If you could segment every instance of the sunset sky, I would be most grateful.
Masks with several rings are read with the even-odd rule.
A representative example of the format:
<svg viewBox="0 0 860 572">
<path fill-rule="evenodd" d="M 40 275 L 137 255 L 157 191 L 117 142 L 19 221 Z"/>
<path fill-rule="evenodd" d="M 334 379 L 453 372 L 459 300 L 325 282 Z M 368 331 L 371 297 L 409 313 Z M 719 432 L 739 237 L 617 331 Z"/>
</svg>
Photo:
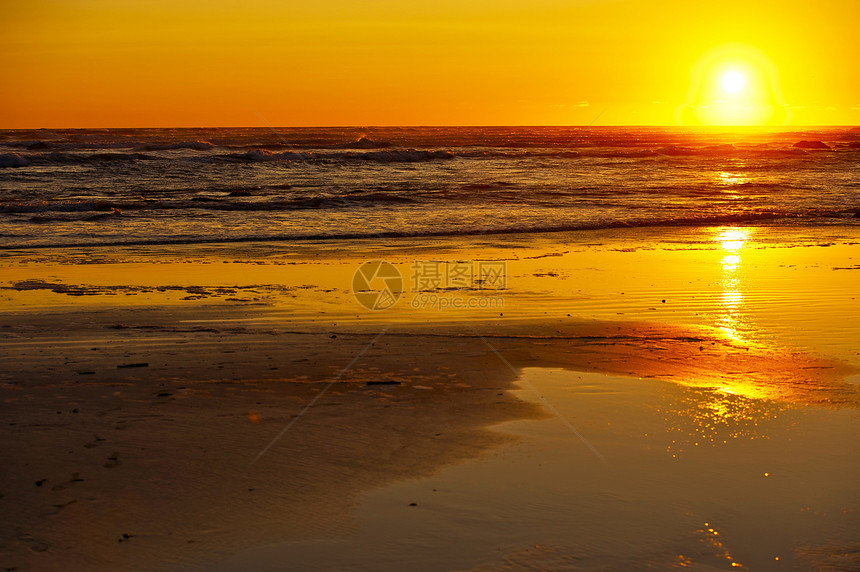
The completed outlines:
<svg viewBox="0 0 860 572">
<path fill-rule="evenodd" d="M 857 0 L 704 1 L 520 0 L 436 0 L 428 3 L 397 0 L 236 1 L 230 0 L 5 0 L 0 25 L 0 110 L 0 128 L 67 127 L 417 125 L 558 125 L 591 123 L 600 113 L 598 124 L 734 124 L 855 125 L 860 123 L 860 75 L 858 71 L 860 4 Z"/>
</svg>

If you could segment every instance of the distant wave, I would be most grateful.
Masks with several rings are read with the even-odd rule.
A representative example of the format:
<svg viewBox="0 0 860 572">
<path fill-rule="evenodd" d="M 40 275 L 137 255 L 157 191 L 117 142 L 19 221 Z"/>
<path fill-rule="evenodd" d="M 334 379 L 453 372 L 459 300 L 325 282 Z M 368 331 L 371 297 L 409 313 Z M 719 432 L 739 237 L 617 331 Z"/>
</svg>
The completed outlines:
<svg viewBox="0 0 860 572">
<path fill-rule="evenodd" d="M 116 203 L 102 200 L 84 200 L 82 201 L 42 201 L 28 202 L 0 203 L 0 213 L 22 214 L 31 213 L 58 212 L 78 212 L 111 211 L 117 208 Z"/>
<path fill-rule="evenodd" d="M 5 154 L 0 154 L 0 168 L 15 167 L 23 167 L 29 165 L 29 161 L 19 154 L 17 153 L 7 153 Z"/>
<path fill-rule="evenodd" d="M 430 150 L 398 149 L 361 152 L 300 152 L 288 151 L 276 153 L 266 149 L 255 149 L 246 152 L 208 155 L 201 155 L 195 158 L 170 158 L 143 153 L 138 151 L 127 152 L 72 153 L 64 152 L 34 153 L 23 155 L 19 153 L 8 153 L 0 155 L 0 167 L 25 167 L 29 165 L 68 165 L 103 162 L 128 162 L 148 160 L 170 161 L 201 160 L 224 162 L 315 161 L 366 161 L 386 163 L 407 162 L 419 162 L 452 159 L 457 155 L 451 152 L 443 150 Z M 148 146 L 142 149 L 149 151 L 171 149 L 203 149 L 203 147 L 194 147 L 195 143 L 166 146 Z"/>
<path fill-rule="evenodd" d="M 358 160 L 388 163 L 399 162 L 420 162 L 455 158 L 455 154 L 449 151 L 439 150 L 417 150 L 413 149 L 369 151 L 365 152 L 353 152 L 331 153 L 307 152 L 301 153 L 289 151 L 278 153 L 263 149 L 258 149 L 242 153 L 235 153 L 216 156 L 220 159 L 238 161 L 257 162 L 287 160 L 288 161 L 345 160 Z"/>
<path fill-rule="evenodd" d="M 381 127 L 277 128 L 189 128 L 49 129 L 0 130 L 0 146 L 22 149 L 84 150 L 88 149 L 153 150 L 176 148 L 205 149 L 200 143 L 210 143 L 214 146 L 241 149 L 253 148 L 290 150 L 331 149 L 433 148 L 464 149 L 469 147 L 572 150 L 577 151 L 583 148 L 647 148 L 654 149 L 673 146 L 688 147 L 742 143 L 763 143 L 789 147 L 801 141 L 821 141 L 833 147 L 838 143 L 860 142 L 860 132 L 855 128 L 803 128 L 748 132 L 729 130 L 659 127 L 562 126 L 533 127 L 498 126 L 494 127 Z M 182 147 L 183 143 L 192 143 L 191 147 Z"/>
<path fill-rule="evenodd" d="M 730 144 L 700 147 L 670 145 L 661 147 L 628 148 L 529 149 L 485 148 L 424 149 L 375 148 L 371 145 L 384 146 L 384 143 L 372 142 L 366 147 L 368 151 L 340 151 L 334 149 L 350 149 L 352 144 L 332 147 L 325 150 L 281 150 L 283 145 L 262 146 L 242 152 L 214 153 L 215 145 L 206 141 L 188 141 L 166 144 L 152 144 L 140 147 L 136 150 L 88 153 L 38 149 L 42 152 L 0 153 L 0 168 L 21 167 L 32 165 L 68 165 L 107 162 L 162 161 L 263 162 L 286 161 L 298 162 L 363 161 L 385 163 L 424 162 L 455 159 L 507 159 L 530 158 L 565 159 L 614 159 L 629 160 L 664 157 L 669 158 L 738 156 L 787 159 L 803 157 L 823 151 L 793 147 L 770 147 L 738 148 Z M 143 153 L 179 149 L 199 150 L 201 155 L 173 157 Z M 855 153 L 860 151 L 860 146 L 852 143 L 835 145 L 830 151 L 837 153 Z"/>
<path fill-rule="evenodd" d="M 301 161 L 314 159 L 313 155 L 309 153 L 302 153 L 290 152 L 274 153 L 267 149 L 255 149 L 242 153 L 234 153 L 219 155 L 215 157 L 218 159 L 232 161 L 259 162 L 285 160 L 297 160 Z"/>
<path fill-rule="evenodd" d="M 123 215 L 117 208 L 109 212 L 102 212 L 95 214 L 88 213 L 81 216 L 80 213 L 62 213 L 54 215 L 39 215 L 31 217 L 28 220 L 33 223 L 48 223 L 69 222 L 92 221 L 117 220 Z"/>
<path fill-rule="evenodd" d="M 388 148 L 393 146 L 392 143 L 385 141 L 375 141 L 365 137 L 360 137 L 357 141 L 333 145 L 332 148 L 357 149 L 371 149 Z"/>
<path fill-rule="evenodd" d="M 123 162 L 149 160 L 157 160 L 157 157 L 138 152 L 120 152 L 78 153 L 51 152 L 47 153 L 29 154 L 25 156 L 14 154 L 7 154 L 0 157 L 5 157 L 11 155 L 15 155 L 26 162 L 17 164 L 4 165 L 0 158 L 0 166 L 9 166 L 22 167 L 30 165 L 68 165 L 105 162 Z"/>
<path fill-rule="evenodd" d="M 358 160 L 385 162 L 416 162 L 458 158 L 500 158 L 505 159 L 528 158 L 552 158 L 571 159 L 586 158 L 633 159 L 655 157 L 702 157 L 739 156 L 789 158 L 806 156 L 809 152 L 800 148 L 778 147 L 737 148 L 729 144 L 701 147 L 670 146 L 638 149 L 582 148 L 576 150 L 562 149 L 452 149 L 428 150 L 404 149 L 393 149 L 363 152 L 354 152 L 288 151 L 277 153 L 267 149 L 255 149 L 242 153 L 234 153 L 215 156 L 221 159 L 254 162 L 286 160 L 292 161 L 341 160 L 345 161 Z M 853 151 L 857 149 L 847 146 L 837 148 L 842 151 Z"/>
<path fill-rule="evenodd" d="M 79 241 L 57 244 L 0 244 L 0 250 L 51 248 L 178 245 L 256 242 L 284 242 L 310 240 L 341 240 L 462 236 L 572 232 L 611 229 L 625 229 L 667 227 L 702 227 L 733 224 L 777 224 L 784 221 L 815 223 L 831 217 L 843 219 L 852 212 L 860 212 L 860 208 L 853 210 L 840 209 L 836 210 L 799 213 L 765 212 L 712 216 L 686 216 L 665 219 L 649 218 L 588 223 L 577 223 L 546 225 L 528 225 L 512 227 L 453 228 L 421 231 L 341 232 L 323 233 L 196 237 L 192 238 L 169 238 L 165 237 L 125 240 L 102 240 Z"/>
<path fill-rule="evenodd" d="M 512 181 L 492 180 L 447 184 L 417 181 L 415 186 L 378 186 L 327 193 L 313 186 L 305 188 L 284 183 L 253 187 L 228 185 L 206 189 L 187 187 L 147 191 L 145 196 L 136 193 L 122 197 L 73 198 L 49 200 L 29 200 L 10 197 L 0 203 L 0 214 L 22 214 L 125 211 L 239 211 L 285 211 L 305 209 L 336 209 L 362 206 L 370 208 L 394 204 L 423 204 L 424 208 L 454 204 L 473 205 L 503 204 L 528 208 L 539 207 L 619 209 L 619 213 L 630 210 L 643 209 L 672 213 L 680 211 L 734 208 L 744 204 L 744 210 L 778 208 L 792 200 L 795 212 L 806 213 L 805 207 L 830 207 L 834 200 L 843 200 L 845 208 L 838 212 L 855 213 L 856 199 L 819 198 L 822 202 L 815 204 L 805 201 L 806 190 L 783 180 L 749 180 L 726 186 L 718 182 L 704 183 L 693 180 L 670 182 L 659 180 L 628 186 L 604 185 L 586 181 L 582 185 L 536 188 Z M 842 184 L 845 193 L 860 183 L 847 181 Z"/>
<path fill-rule="evenodd" d="M 516 184 L 508 181 L 489 181 L 487 182 L 483 182 L 467 183 L 462 185 L 460 189 L 481 191 L 499 189 L 505 189 L 516 186 Z"/>
<path fill-rule="evenodd" d="M 41 201 L 0 203 L 0 213 L 13 214 L 29 214 L 54 212 L 67 213 L 115 212 L 149 210 L 153 211 L 168 210 L 188 210 L 192 209 L 222 211 L 282 211 L 306 209 L 341 208 L 348 208 L 362 205 L 395 204 L 414 203 L 418 200 L 403 195 L 380 192 L 352 192 L 342 195 L 327 195 L 284 198 L 269 198 L 265 200 L 243 201 L 244 193 L 225 197 L 197 196 L 186 199 L 115 200 Z"/>
<path fill-rule="evenodd" d="M 207 141 L 181 141 L 183 142 L 178 142 L 154 144 L 149 144 L 142 147 L 142 150 L 148 151 L 171 150 L 184 149 L 199 150 L 203 151 L 211 149 L 214 145 Z"/>
</svg>

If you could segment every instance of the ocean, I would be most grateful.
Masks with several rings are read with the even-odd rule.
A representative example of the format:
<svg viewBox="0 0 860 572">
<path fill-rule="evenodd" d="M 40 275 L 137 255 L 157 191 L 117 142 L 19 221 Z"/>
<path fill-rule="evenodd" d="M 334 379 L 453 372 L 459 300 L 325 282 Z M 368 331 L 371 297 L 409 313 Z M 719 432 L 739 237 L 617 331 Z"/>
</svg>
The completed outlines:
<svg viewBox="0 0 860 572">
<path fill-rule="evenodd" d="M 0 130 L 0 249 L 130 245 L 439 236 L 670 226 L 705 226 L 740 224 L 829 227 L 833 233 L 860 225 L 860 128 L 741 130 L 637 127 L 370 127 L 366 128 L 264 128 Z"/>
</svg>

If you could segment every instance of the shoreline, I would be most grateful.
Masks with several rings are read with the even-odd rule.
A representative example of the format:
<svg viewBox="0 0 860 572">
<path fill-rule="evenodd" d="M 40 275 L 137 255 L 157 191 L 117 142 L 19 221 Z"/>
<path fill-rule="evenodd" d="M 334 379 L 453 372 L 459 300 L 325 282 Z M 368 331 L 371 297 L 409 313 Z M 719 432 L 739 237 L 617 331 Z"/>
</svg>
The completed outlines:
<svg viewBox="0 0 860 572">
<path fill-rule="evenodd" d="M 476 240 L 460 238 L 426 244 L 420 241 L 380 241 L 367 245 L 339 243 L 213 245 L 172 249 L 82 249 L 72 253 L 49 250 L 7 256 L 1 263 L 0 300 L 5 312 L 104 310 L 152 307 L 192 311 L 202 306 L 235 318 L 246 311 L 244 324 L 261 323 L 432 322 L 491 319 L 501 314 L 508 318 L 572 317 L 602 321 L 639 321 L 722 328 L 730 335 L 751 343 L 775 343 L 860 365 L 853 338 L 857 337 L 854 320 L 860 321 L 854 276 L 860 269 L 860 229 L 822 227 L 814 229 L 727 226 L 692 229 L 639 230 L 618 236 L 604 232 L 512 236 Z M 414 291 L 415 261 L 496 262 L 504 264 L 506 284 L 484 289 L 475 281 L 442 289 Z M 366 310 L 357 304 L 350 287 L 358 266 L 371 259 L 389 260 L 402 275 L 404 293 L 395 306 L 382 312 Z M 478 308 L 439 307 L 444 298 L 465 302 L 501 302 L 501 306 Z"/>
</svg>

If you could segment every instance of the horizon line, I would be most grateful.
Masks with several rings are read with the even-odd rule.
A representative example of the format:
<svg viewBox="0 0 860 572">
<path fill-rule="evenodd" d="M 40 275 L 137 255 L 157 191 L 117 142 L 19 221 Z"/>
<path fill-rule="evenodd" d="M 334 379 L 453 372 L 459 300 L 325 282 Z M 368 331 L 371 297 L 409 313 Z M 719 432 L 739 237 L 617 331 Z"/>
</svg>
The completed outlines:
<svg viewBox="0 0 860 572">
<path fill-rule="evenodd" d="M 409 125 L 405 124 L 399 125 L 357 125 L 283 125 L 273 126 L 277 129 L 402 129 L 453 128 L 648 128 L 711 129 L 779 129 L 820 128 L 854 128 L 860 126 L 860 124 L 808 124 L 786 125 L 700 125 L 656 124 L 624 124 L 602 125 L 576 124 L 456 124 L 423 125 L 419 124 Z M 0 127 L 0 131 L 77 130 L 96 129 L 105 130 L 138 129 L 272 129 L 264 125 L 199 125 L 197 126 L 116 126 L 110 127 L 100 126 L 34 127 Z"/>
</svg>

